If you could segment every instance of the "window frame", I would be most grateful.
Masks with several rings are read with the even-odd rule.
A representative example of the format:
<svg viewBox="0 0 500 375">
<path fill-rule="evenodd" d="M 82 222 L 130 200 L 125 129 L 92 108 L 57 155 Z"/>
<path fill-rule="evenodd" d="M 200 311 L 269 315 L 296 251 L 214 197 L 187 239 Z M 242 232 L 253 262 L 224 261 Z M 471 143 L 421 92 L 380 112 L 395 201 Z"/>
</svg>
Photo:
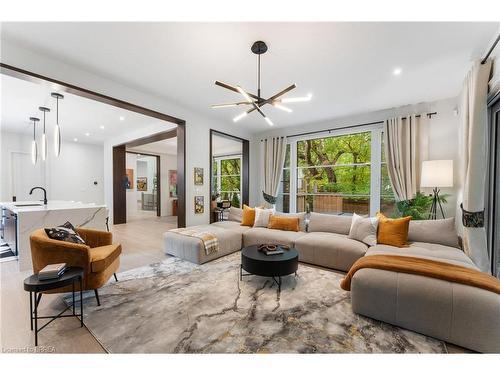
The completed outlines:
<svg viewBox="0 0 500 375">
<path fill-rule="evenodd" d="M 243 163 L 243 154 L 235 154 L 233 155 L 214 156 L 212 162 L 215 162 L 217 166 L 216 169 L 216 173 L 211 176 L 212 180 L 215 176 L 216 182 L 216 186 L 218 187 L 217 192 L 219 196 L 223 193 L 239 193 L 240 197 L 240 206 L 242 207 L 243 204 L 241 200 L 242 199 L 243 179 L 242 171 Z M 235 159 L 239 159 L 240 163 L 240 174 L 222 175 L 221 172 L 221 161 L 226 160 L 232 160 Z M 222 183 L 222 177 L 240 177 L 240 191 L 221 191 Z"/>
<path fill-rule="evenodd" d="M 290 145 L 290 164 L 288 168 L 282 168 L 290 170 L 290 176 L 289 211 L 296 214 L 297 206 L 297 174 L 298 168 L 309 168 L 312 166 L 300 167 L 297 166 L 297 142 L 330 137 L 342 136 L 362 133 L 371 132 L 371 138 L 370 163 L 357 163 L 364 165 L 370 165 L 370 215 L 373 216 L 380 210 L 381 188 L 381 162 L 383 124 L 374 124 L 372 125 L 362 126 L 354 128 L 346 128 L 337 130 L 321 131 L 316 133 L 301 136 L 289 137 L 288 142 Z"/>
</svg>

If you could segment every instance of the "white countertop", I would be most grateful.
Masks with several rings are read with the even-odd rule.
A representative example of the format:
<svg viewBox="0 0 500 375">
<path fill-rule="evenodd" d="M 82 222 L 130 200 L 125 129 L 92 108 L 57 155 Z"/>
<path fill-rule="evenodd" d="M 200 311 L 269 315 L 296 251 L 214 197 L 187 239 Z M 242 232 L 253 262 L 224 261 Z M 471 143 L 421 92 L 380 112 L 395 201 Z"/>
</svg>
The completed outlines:
<svg viewBox="0 0 500 375">
<path fill-rule="evenodd" d="M 92 208 L 107 207 L 104 205 L 97 205 L 93 203 L 85 203 L 73 201 L 65 201 L 49 200 L 46 206 L 45 204 L 44 206 L 43 201 L 28 201 L 6 202 L 1 202 L 0 206 L 5 208 L 17 214 L 19 213 L 41 211 L 50 211 L 72 209 Z"/>
</svg>

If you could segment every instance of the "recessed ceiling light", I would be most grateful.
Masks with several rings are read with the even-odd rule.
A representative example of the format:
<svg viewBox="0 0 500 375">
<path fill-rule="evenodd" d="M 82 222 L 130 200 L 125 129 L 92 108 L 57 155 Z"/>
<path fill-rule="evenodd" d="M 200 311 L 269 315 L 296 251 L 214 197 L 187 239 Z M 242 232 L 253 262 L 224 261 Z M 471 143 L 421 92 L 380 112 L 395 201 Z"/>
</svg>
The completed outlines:
<svg viewBox="0 0 500 375">
<path fill-rule="evenodd" d="M 393 70 L 393 75 L 397 76 L 401 74 L 402 72 L 402 68 L 398 67 Z"/>
<path fill-rule="evenodd" d="M 124 121 L 125 119 L 125 117 L 124 116 L 120 116 L 119 119 L 120 121 Z"/>
<path fill-rule="evenodd" d="M 86 131 L 85 136 L 89 137 L 87 136 L 90 136 L 90 134 L 91 133 L 87 132 Z"/>
<path fill-rule="evenodd" d="M 101 124 L 100 129 L 104 130 L 105 127 L 102 125 Z"/>
<path fill-rule="evenodd" d="M 74 142 L 78 142 L 78 138 L 74 138 L 73 140 Z"/>
</svg>

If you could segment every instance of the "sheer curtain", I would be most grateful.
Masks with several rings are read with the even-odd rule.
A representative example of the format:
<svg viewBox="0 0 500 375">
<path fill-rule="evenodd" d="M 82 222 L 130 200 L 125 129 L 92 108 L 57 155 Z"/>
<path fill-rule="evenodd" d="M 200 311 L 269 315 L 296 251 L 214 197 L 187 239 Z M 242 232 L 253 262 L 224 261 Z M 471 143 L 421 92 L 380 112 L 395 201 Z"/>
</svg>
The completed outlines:
<svg viewBox="0 0 500 375">
<path fill-rule="evenodd" d="M 410 115 L 405 118 L 401 117 L 391 118 L 384 122 L 384 142 L 385 154 L 390 181 L 397 201 L 412 199 L 419 190 L 420 182 L 420 171 L 422 161 L 427 159 L 428 155 L 428 121 L 425 116 L 419 117 L 415 115 Z"/>
<path fill-rule="evenodd" d="M 262 191 L 267 194 L 273 197 L 277 196 L 285 158 L 287 141 L 286 137 L 273 137 L 262 140 L 262 144 L 263 166 L 262 170 L 263 178 L 260 180 L 263 181 Z"/>
<path fill-rule="evenodd" d="M 491 69 L 491 62 L 489 59 L 485 64 L 475 61 L 464 82 L 461 97 L 460 113 L 461 117 L 461 138 L 460 153 L 462 158 L 461 175 L 463 189 L 462 204 L 463 244 L 464 250 L 474 262 L 482 271 L 490 273 L 490 268 L 484 224 L 484 213 L 486 154 L 487 144 L 486 140 L 487 134 L 487 99 L 488 81 Z"/>
</svg>

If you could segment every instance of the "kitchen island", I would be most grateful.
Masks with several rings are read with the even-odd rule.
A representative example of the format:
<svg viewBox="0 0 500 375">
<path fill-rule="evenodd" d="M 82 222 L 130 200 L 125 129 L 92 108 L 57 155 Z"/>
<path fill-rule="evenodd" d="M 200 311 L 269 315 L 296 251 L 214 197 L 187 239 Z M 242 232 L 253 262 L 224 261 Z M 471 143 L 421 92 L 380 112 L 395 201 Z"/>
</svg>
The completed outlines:
<svg viewBox="0 0 500 375">
<path fill-rule="evenodd" d="M 72 223 L 76 227 L 87 227 L 102 230 L 106 230 L 106 220 L 108 216 L 108 211 L 105 205 L 100 205 L 71 201 L 51 201 L 49 200 L 46 205 L 39 201 L 6 202 L 0 203 L 2 210 L 5 229 L 5 240 L 13 251 L 17 250 L 19 270 L 23 271 L 32 269 L 29 235 L 36 229 L 54 227 L 63 224 L 68 221 Z"/>
</svg>

